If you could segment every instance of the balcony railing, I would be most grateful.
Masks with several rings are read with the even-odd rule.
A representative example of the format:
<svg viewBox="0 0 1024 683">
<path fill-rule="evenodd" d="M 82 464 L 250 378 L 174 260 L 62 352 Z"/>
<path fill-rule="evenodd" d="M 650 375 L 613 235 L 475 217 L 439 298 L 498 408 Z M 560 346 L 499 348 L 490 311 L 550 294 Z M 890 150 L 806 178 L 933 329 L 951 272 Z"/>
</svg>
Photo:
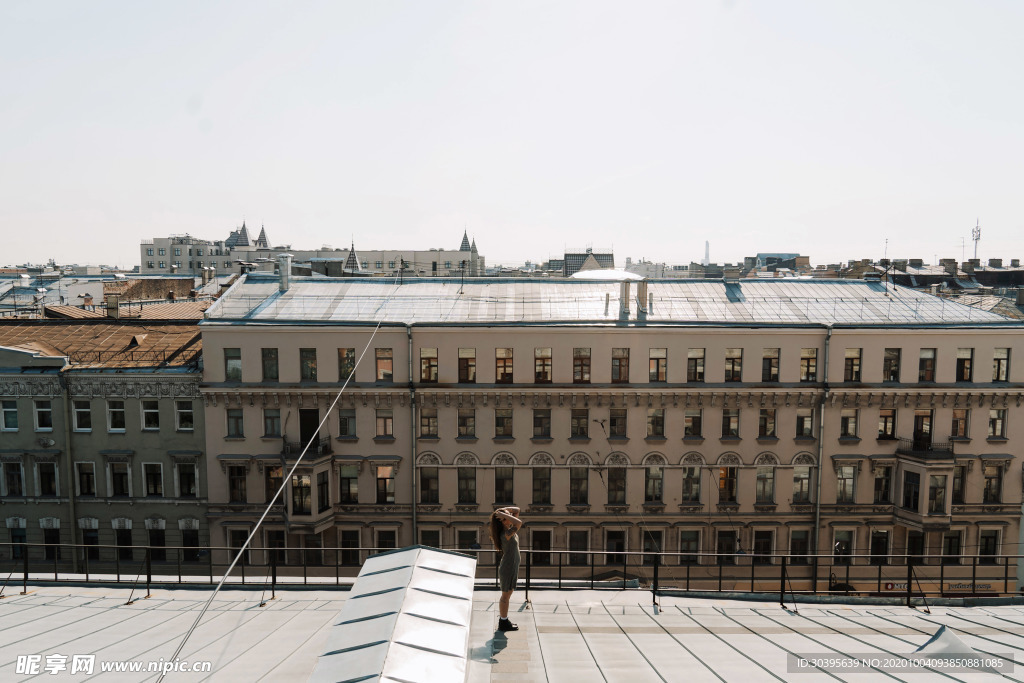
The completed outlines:
<svg viewBox="0 0 1024 683">
<path fill-rule="evenodd" d="M 312 455 L 328 455 L 333 453 L 333 449 L 330 436 L 313 441 L 310 445 L 307 454 Z M 289 442 L 285 441 L 283 445 L 282 455 L 297 455 L 301 454 L 306 444 L 302 442 Z"/>
<path fill-rule="evenodd" d="M 896 450 L 898 454 L 908 455 L 925 456 L 930 455 L 947 458 L 953 455 L 953 442 L 938 442 L 932 441 L 930 437 L 916 437 L 914 438 L 899 438 Z"/>
</svg>

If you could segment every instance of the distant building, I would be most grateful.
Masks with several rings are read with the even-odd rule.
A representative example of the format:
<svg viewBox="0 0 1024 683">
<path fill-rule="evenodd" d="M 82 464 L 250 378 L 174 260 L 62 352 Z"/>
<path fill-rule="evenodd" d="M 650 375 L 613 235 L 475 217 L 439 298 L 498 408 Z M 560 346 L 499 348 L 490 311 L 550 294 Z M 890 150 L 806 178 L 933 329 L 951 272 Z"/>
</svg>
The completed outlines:
<svg viewBox="0 0 1024 683">
<path fill-rule="evenodd" d="M 581 269 L 588 260 L 592 260 L 600 268 L 615 269 L 614 256 L 611 251 L 601 251 L 595 252 L 591 247 L 584 250 L 570 250 L 565 252 L 563 262 L 563 277 L 569 277 Z"/>
</svg>

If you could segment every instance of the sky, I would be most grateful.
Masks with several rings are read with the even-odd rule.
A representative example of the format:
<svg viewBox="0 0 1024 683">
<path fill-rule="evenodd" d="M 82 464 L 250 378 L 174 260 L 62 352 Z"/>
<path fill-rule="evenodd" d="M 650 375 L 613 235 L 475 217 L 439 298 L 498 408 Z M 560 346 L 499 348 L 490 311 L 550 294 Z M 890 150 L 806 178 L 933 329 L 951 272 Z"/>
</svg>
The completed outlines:
<svg viewBox="0 0 1024 683">
<path fill-rule="evenodd" d="M 272 243 L 303 249 L 356 244 L 357 249 L 457 249 L 465 229 L 490 264 L 538 262 L 573 248 L 614 249 L 617 265 L 628 257 L 678 265 L 701 260 L 708 240 L 712 262 L 735 262 L 758 252 L 798 252 L 821 264 L 860 258 L 972 258 L 971 230 L 980 221 L 979 258 L 1024 258 L 1021 204 L 1024 154 L 1024 4 L 1017 2 L 878 1 L 468 2 L 311 2 L 1 1 L 0 12 L 0 265 L 41 261 L 138 266 L 141 239 L 182 233 L 222 240 L 244 221 L 255 233 L 264 225 Z"/>
</svg>

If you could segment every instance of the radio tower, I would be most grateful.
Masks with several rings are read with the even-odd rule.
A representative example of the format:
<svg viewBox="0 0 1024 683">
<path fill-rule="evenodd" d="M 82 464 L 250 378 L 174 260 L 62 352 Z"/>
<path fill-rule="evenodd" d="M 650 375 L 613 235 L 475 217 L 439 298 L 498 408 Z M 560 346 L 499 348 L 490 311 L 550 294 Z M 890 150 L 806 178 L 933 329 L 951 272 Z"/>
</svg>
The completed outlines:
<svg viewBox="0 0 1024 683">
<path fill-rule="evenodd" d="M 972 238 L 974 242 L 974 259 L 977 259 L 977 255 L 978 243 L 980 240 L 981 235 L 980 226 L 980 220 L 978 220 L 975 227 L 972 231 Z"/>
</svg>

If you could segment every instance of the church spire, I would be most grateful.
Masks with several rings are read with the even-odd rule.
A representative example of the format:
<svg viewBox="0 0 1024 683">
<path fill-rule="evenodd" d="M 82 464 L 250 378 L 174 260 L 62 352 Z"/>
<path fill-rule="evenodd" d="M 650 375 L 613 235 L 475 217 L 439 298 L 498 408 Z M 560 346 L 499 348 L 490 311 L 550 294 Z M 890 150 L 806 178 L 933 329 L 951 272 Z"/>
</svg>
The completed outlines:
<svg viewBox="0 0 1024 683">
<path fill-rule="evenodd" d="M 361 270 L 360 264 L 354 248 L 354 240 L 353 240 L 347 257 L 345 263 L 343 270 L 351 273 L 360 272 Z"/>
<path fill-rule="evenodd" d="M 471 251 L 470 243 L 468 238 L 468 234 L 464 229 L 464 233 L 459 251 L 461 252 L 466 251 L 466 252 Z"/>
</svg>

